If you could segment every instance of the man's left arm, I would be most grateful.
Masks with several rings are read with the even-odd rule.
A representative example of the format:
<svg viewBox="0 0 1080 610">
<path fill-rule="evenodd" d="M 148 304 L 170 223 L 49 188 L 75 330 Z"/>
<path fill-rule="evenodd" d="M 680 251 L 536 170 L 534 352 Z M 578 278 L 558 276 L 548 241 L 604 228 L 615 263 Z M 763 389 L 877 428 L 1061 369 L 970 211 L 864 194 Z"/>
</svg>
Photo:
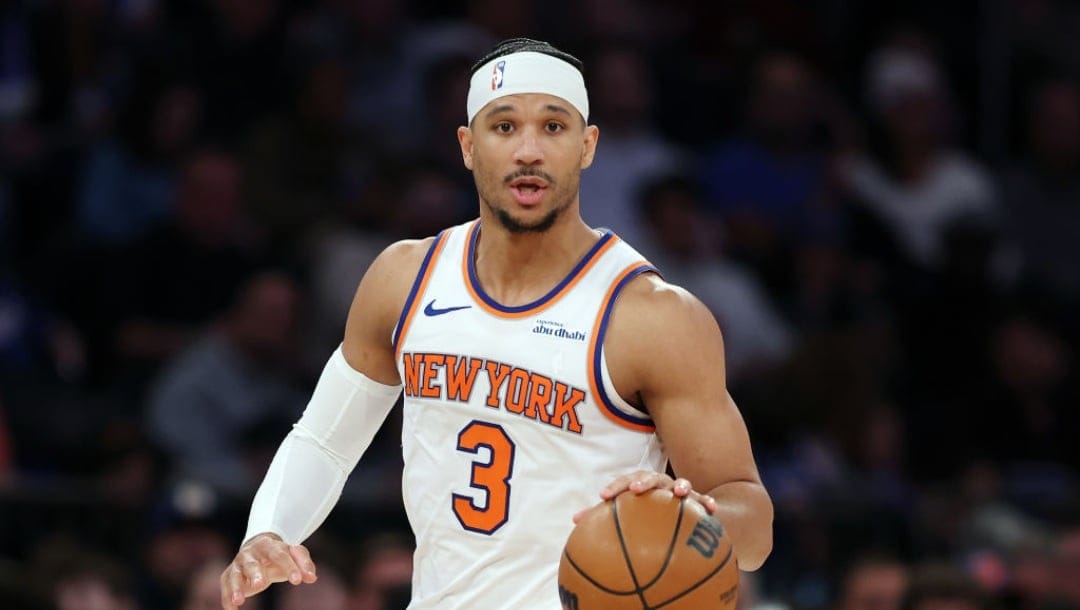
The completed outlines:
<svg viewBox="0 0 1080 610">
<path fill-rule="evenodd" d="M 655 487 L 671 487 L 677 494 L 695 497 L 721 521 L 733 542 L 740 569 L 756 570 L 771 552 L 773 507 L 757 470 L 746 425 L 726 387 L 723 338 L 714 317 L 700 301 L 681 288 L 668 285 L 658 278 L 647 276 L 631 285 L 615 307 L 609 339 L 604 342 L 612 377 L 621 394 L 637 396 L 653 420 L 677 478 L 673 480 L 664 473 L 637 472 L 615 480 L 600 493 L 606 500 L 628 489 L 638 494 Z"/>
</svg>

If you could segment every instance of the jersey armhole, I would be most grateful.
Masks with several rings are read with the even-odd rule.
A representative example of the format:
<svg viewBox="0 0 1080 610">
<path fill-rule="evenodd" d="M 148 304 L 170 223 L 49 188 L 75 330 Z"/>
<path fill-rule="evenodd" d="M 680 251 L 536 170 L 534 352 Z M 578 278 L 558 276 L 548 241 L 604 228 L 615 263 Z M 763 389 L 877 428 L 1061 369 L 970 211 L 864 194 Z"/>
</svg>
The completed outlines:
<svg viewBox="0 0 1080 610">
<path fill-rule="evenodd" d="M 434 267 L 434 263 L 446 243 L 449 229 L 446 229 L 439 233 L 433 241 L 427 252 L 408 295 L 391 338 L 396 361 L 399 356 L 399 351 L 414 316 L 421 297 L 424 293 Z"/>
<path fill-rule="evenodd" d="M 650 418 L 646 414 L 630 405 L 618 394 L 610 377 L 603 351 L 603 344 L 611 314 L 618 296 L 628 283 L 641 274 L 649 272 L 658 273 L 657 269 L 650 264 L 642 262 L 636 262 L 623 270 L 612 283 L 600 307 L 594 326 L 588 356 L 588 373 L 590 389 L 599 410 L 612 421 L 621 426 L 641 432 L 655 432 L 655 426 Z"/>
</svg>

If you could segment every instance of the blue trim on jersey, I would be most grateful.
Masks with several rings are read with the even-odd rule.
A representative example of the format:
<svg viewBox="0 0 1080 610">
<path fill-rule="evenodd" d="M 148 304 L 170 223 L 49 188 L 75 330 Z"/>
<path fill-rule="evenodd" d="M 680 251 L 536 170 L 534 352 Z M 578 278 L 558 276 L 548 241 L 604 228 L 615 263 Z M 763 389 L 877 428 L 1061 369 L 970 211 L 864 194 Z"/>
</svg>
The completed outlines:
<svg viewBox="0 0 1080 610">
<path fill-rule="evenodd" d="M 504 306 L 490 297 L 483 289 L 476 274 L 475 265 L 475 251 L 479 236 L 480 222 L 476 221 L 469 238 L 467 259 L 468 263 L 468 280 L 476 293 L 486 305 L 501 312 L 511 314 L 519 313 L 540 307 L 558 295 L 567 284 L 571 282 L 594 257 L 602 247 L 616 237 L 612 231 L 606 229 L 602 236 L 590 249 L 562 281 L 545 295 L 533 302 L 519 306 Z"/>
<path fill-rule="evenodd" d="M 643 264 L 627 274 L 615 287 L 604 311 L 595 341 L 596 346 L 592 355 L 595 386 L 601 403 L 601 407 L 606 409 L 613 415 L 624 421 L 641 426 L 649 426 L 653 425 L 652 419 L 640 418 L 626 413 L 614 405 L 608 396 L 604 385 L 601 364 L 601 356 L 608 323 L 611 314 L 620 292 L 631 280 L 644 273 L 651 272 L 659 274 L 658 270 L 650 264 Z"/>
<path fill-rule="evenodd" d="M 448 229 L 442 231 L 436 236 L 428 250 L 416 276 L 394 330 L 392 344 L 393 353 L 396 354 L 401 330 L 411 309 L 413 303 L 417 297 L 419 288 L 426 274 L 434 253 L 441 240 Z"/>
</svg>

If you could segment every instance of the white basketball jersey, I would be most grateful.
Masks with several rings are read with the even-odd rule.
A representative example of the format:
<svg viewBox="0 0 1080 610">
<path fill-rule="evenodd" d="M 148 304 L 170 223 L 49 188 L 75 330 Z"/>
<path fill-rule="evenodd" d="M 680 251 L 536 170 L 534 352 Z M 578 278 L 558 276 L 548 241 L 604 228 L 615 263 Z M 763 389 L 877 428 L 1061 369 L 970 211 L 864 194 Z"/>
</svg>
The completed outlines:
<svg viewBox="0 0 1080 610">
<path fill-rule="evenodd" d="M 654 268 L 610 231 L 603 234 L 579 264 L 547 296 L 525 306 L 503 307 L 482 291 L 472 263 L 479 232 L 479 220 L 445 230 L 435 240 L 422 265 L 395 332 L 396 357 L 405 392 L 402 442 L 405 466 L 403 484 L 404 503 L 417 541 L 411 610 L 477 610 L 482 609 L 559 610 L 557 571 L 563 545 L 573 527 L 572 514 L 599 501 L 598 491 L 616 477 L 639 469 L 663 471 L 667 461 L 650 419 L 618 397 L 609 377 L 601 347 L 615 298 L 631 279 Z"/>
</svg>

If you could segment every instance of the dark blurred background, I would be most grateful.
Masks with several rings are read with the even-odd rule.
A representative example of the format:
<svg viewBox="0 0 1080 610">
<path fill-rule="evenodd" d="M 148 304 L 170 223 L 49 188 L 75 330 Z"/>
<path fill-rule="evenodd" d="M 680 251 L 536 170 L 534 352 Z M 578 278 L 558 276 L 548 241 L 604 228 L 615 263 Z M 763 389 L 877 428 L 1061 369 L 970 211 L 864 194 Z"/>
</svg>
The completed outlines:
<svg viewBox="0 0 1080 610">
<path fill-rule="evenodd" d="M 726 335 L 730 385 L 749 425 L 760 466 L 777 508 L 775 549 L 766 566 L 742 583 L 742 608 L 817 610 L 1042 610 L 1080 608 L 1080 364 L 1080 3 L 1067 0 L 855 2 L 844 0 L 486 0 L 442 2 L 431 0 L 11 0 L 0 2 L 0 609 L 197 610 L 217 607 L 217 576 L 240 542 L 253 490 L 339 339 L 352 293 L 367 264 L 392 240 L 425 236 L 476 215 L 476 196 L 453 132 L 464 120 L 469 65 L 499 39 L 523 35 L 550 41 L 583 58 L 601 146 L 582 183 L 582 213 L 593 226 L 610 226 L 713 309 Z M 249 605 L 274 610 L 392 610 L 407 600 L 411 541 L 401 507 L 399 425 L 393 416 L 350 480 L 341 504 L 311 543 L 322 576 L 317 586 L 277 589 Z"/>
</svg>

